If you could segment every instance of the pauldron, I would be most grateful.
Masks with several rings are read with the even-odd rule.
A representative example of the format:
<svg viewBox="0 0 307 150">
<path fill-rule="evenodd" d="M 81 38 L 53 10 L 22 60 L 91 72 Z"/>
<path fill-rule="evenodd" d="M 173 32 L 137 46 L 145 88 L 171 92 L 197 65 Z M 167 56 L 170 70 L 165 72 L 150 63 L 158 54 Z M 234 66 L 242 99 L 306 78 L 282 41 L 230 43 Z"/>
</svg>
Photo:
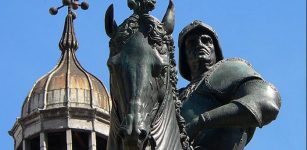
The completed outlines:
<svg viewBox="0 0 307 150">
<path fill-rule="evenodd" d="M 221 100 L 222 103 L 228 103 L 231 98 L 241 84 L 247 81 L 255 79 L 259 79 L 262 80 L 261 75 L 256 72 L 248 62 L 242 59 L 238 58 L 232 58 L 230 59 L 225 59 L 219 62 L 213 66 L 210 70 L 205 73 L 204 72 L 203 78 L 197 89 L 199 92 L 206 91 L 210 90 L 210 92 L 214 93 L 217 98 Z"/>
<path fill-rule="evenodd" d="M 201 93 L 210 93 L 214 94 L 217 98 L 221 100 L 222 103 L 228 103 L 230 99 L 234 92 L 238 89 L 239 85 L 249 80 L 254 79 L 262 79 L 260 75 L 256 72 L 248 62 L 242 59 L 238 58 L 233 58 L 229 59 L 225 59 L 215 64 L 209 71 L 205 72 L 199 80 L 193 81 L 185 88 L 181 90 L 179 98 L 183 100 L 187 99 L 194 91 Z"/>
</svg>

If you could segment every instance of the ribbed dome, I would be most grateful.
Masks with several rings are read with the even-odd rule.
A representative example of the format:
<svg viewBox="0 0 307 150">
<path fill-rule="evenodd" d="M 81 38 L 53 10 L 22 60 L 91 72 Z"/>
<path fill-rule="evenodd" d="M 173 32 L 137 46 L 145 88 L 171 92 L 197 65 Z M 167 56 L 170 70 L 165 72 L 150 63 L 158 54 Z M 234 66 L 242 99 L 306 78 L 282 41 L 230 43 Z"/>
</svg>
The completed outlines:
<svg viewBox="0 0 307 150">
<path fill-rule="evenodd" d="M 78 44 L 74 32 L 72 15 L 70 13 L 66 18 L 65 25 L 62 38 L 59 44 L 62 54 L 60 60 L 54 69 L 41 78 L 37 81 L 27 97 L 23 105 L 21 117 L 23 118 L 39 110 L 53 109 L 55 108 L 66 107 L 72 107 L 94 109 L 110 114 L 109 113 L 111 106 L 110 99 L 108 94 L 104 86 L 101 81 L 91 74 L 84 70 L 76 58 L 75 52 L 78 47 Z"/>
</svg>

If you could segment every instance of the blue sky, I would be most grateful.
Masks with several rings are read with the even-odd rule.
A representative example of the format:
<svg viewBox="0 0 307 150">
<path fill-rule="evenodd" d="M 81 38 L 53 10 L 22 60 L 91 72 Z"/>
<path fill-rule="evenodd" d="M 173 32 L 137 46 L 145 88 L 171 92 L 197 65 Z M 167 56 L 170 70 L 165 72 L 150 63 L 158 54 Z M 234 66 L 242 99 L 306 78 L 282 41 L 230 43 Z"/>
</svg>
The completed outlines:
<svg viewBox="0 0 307 150">
<path fill-rule="evenodd" d="M 260 74 L 278 88 L 282 97 L 282 107 L 277 120 L 261 129 L 257 129 L 255 136 L 245 149 L 250 150 L 306 150 L 306 0 L 239 0 L 233 1 L 227 0 L 223 1 L 209 0 L 174 0 L 176 8 L 176 27 L 173 35 L 176 43 L 180 32 L 183 27 L 195 19 L 201 20 L 214 27 L 218 34 L 225 58 L 240 57 L 249 61 Z M 62 33 L 66 10 L 61 10 L 57 16 L 49 16 L 48 9 L 52 6 L 59 6 L 61 1 L 49 0 L 30 1 L 8 0 L 1 2 L 0 16 L 1 20 L 0 29 L 0 66 L 2 70 L 0 76 L 1 81 L 0 130 L 0 150 L 13 150 L 13 140 L 8 134 L 20 112 L 22 103 L 36 80 L 54 67 L 60 56 L 60 51 L 57 46 Z M 132 13 L 126 5 L 126 1 L 110 0 L 89 0 L 90 9 L 86 11 L 78 10 L 78 17 L 75 23 L 75 29 L 80 46 L 77 52 L 77 57 L 85 69 L 98 77 L 109 88 L 109 77 L 106 63 L 109 52 L 108 47 L 108 38 L 104 31 L 104 13 L 110 3 L 114 3 L 116 20 L 119 24 Z M 168 3 L 166 0 L 157 0 L 157 8 L 152 14 L 158 18 L 162 19 Z M 182 87 L 189 83 L 179 76 L 179 82 L 178 87 Z"/>
</svg>

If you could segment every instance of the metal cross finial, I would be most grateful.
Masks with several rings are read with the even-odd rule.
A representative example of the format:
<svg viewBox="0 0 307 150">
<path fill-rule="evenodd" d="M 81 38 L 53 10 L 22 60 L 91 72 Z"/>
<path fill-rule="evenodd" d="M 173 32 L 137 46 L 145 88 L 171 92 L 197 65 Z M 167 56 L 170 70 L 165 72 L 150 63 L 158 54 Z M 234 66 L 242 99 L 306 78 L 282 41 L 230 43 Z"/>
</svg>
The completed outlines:
<svg viewBox="0 0 307 150">
<path fill-rule="evenodd" d="M 49 11 L 51 15 L 55 15 L 57 14 L 59 9 L 64 8 L 62 7 L 67 6 L 68 8 L 68 13 L 71 13 L 72 14 L 74 19 L 76 18 L 76 14 L 70 9 L 77 10 L 79 7 L 80 5 L 81 9 L 86 10 L 89 8 L 89 4 L 85 1 L 84 1 L 80 4 L 79 5 L 79 0 L 62 0 L 62 6 L 58 7 L 51 7 L 49 10 Z"/>
</svg>

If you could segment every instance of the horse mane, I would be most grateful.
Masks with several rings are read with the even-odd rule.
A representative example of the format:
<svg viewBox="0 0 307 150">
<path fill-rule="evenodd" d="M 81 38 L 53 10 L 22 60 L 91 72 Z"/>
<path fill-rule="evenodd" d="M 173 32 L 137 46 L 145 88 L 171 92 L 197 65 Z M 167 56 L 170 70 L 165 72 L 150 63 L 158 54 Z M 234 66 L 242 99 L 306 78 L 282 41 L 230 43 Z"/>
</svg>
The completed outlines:
<svg viewBox="0 0 307 150">
<path fill-rule="evenodd" d="M 180 111 L 182 106 L 182 102 L 178 97 L 179 93 L 177 87 L 177 83 L 178 81 L 176 63 L 174 51 L 175 53 L 175 50 L 174 41 L 171 35 L 168 35 L 169 42 L 168 46 L 170 57 L 170 63 L 171 67 L 170 76 L 170 80 L 172 88 L 172 96 L 175 103 L 176 115 L 176 117 L 178 124 L 180 132 L 180 139 L 183 149 L 185 150 L 189 149 L 189 139 L 187 135 L 187 133 L 185 129 L 185 120 L 181 115 Z"/>
<path fill-rule="evenodd" d="M 148 36 L 148 42 L 153 48 L 154 49 L 158 50 L 160 54 L 165 54 L 166 52 L 165 50 L 164 52 L 162 47 L 164 43 L 168 41 L 168 35 L 166 35 L 166 31 L 164 30 L 163 25 L 159 20 L 152 16 L 148 14 L 139 15 L 137 14 L 133 14 L 124 21 L 118 28 L 117 32 L 113 36 L 110 41 L 110 47 L 113 48 L 111 51 L 116 49 L 117 48 L 122 48 L 120 47 L 126 44 L 126 43 L 130 38 L 130 37 L 140 30 L 147 38 Z M 144 28 L 138 28 L 143 25 Z"/>
<path fill-rule="evenodd" d="M 181 116 L 180 111 L 182 104 L 178 97 L 177 82 L 178 82 L 176 65 L 175 56 L 175 50 L 174 41 L 172 35 L 167 35 L 162 23 L 154 17 L 148 14 L 141 15 L 133 14 L 125 20 L 118 28 L 117 32 L 113 36 L 110 41 L 110 55 L 117 53 L 116 50 L 121 48 L 122 46 L 126 44 L 130 37 L 140 30 L 148 37 L 148 42 L 152 47 L 152 48 L 156 50 L 161 54 L 165 54 L 168 52 L 163 49 L 163 44 L 167 45 L 169 54 L 170 62 L 170 82 L 172 90 L 172 98 L 175 104 L 176 113 L 176 117 L 178 124 L 180 132 L 180 139 L 182 146 L 183 150 L 189 149 L 189 140 L 187 134 L 185 130 L 185 119 Z M 139 28 L 142 24 L 145 28 Z"/>
</svg>

